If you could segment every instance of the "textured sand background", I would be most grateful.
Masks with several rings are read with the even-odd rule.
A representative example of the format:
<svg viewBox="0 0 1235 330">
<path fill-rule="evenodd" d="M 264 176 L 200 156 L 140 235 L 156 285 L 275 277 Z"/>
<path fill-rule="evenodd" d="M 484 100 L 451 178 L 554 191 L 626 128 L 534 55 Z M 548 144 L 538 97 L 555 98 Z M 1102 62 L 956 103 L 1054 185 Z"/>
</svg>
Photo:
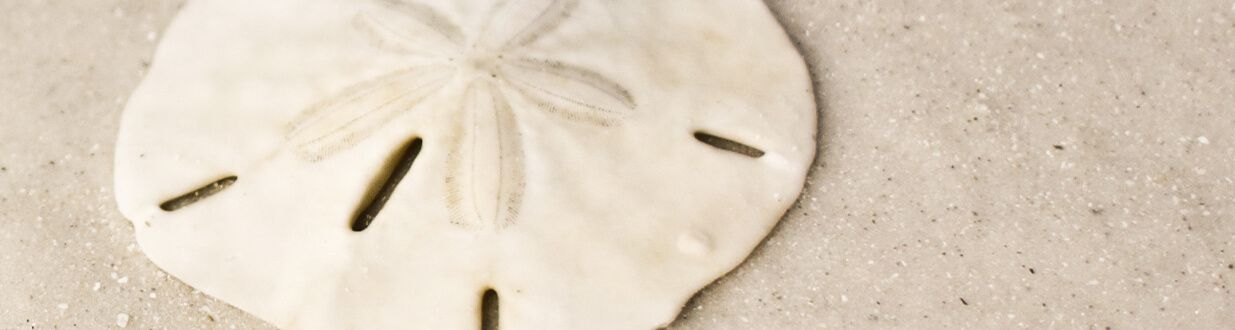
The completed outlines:
<svg viewBox="0 0 1235 330">
<path fill-rule="evenodd" d="M 699 294 L 672 328 L 684 329 L 927 328 L 1235 328 L 1235 164 L 1235 4 L 1230 1 L 857 1 L 771 0 L 769 4 L 803 49 L 817 83 L 823 130 L 819 157 L 801 201 L 745 265 Z M 123 324 L 133 329 L 264 328 L 260 321 L 199 293 L 158 271 L 134 244 L 130 225 L 116 210 L 111 192 L 112 151 L 120 110 L 147 67 L 156 43 L 181 2 L 121 0 L 78 1 L 0 0 L 0 329 L 105 328 Z"/>
</svg>

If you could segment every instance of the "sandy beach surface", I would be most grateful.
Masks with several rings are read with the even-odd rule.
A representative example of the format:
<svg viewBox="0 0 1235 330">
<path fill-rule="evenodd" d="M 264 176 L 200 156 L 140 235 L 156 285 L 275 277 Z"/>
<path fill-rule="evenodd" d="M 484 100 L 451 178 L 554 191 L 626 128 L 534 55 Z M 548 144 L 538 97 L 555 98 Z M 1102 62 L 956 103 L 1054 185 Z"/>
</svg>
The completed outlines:
<svg viewBox="0 0 1235 330">
<path fill-rule="evenodd" d="M 812 69 L 821 113 L 819 153 L 801 200 L 744 265 L 704 290 L 686 306 L 672 329 L 952 328 L 1022 328 L 1109 329 L 1150 328 L 1215 329 L 1235 325 L 1235 54 L 1235 4 L 1230 1 L 864 1 L 769 0 L 769 5 L 800 47 Z M 122 107 L 145 73 L 162 32 L 183 2 L 120 0 L 26 0 L 0 2 L 0 329 L 130 328 L 135 329 L 261 329 L 269 325 L 179 282 L 150 263 L 134 243 L 131 224 L 118 213 L 113 197 L 112 152 Z"/>
</svg>

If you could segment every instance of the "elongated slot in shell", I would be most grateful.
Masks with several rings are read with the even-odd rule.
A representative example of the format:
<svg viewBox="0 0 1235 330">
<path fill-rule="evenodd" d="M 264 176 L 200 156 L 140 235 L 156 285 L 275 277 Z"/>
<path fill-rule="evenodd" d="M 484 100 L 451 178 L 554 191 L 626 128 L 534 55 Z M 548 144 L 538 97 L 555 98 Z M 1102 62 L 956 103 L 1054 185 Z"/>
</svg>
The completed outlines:
<svg viewBox="0 0 1235 330">
<path fill-rule="evenodd" d="M 722 150 L 731 152 L 753 158 L 758 158 L 764 155 L 765 152 L 757 148 L 735 141 L 700 131 L 694 133 L 694 138 L 703 143 Z"/>
<path fill-rule="evenodd" d="M 496 291 L 492 289 L 488 289 L 482 294 L 481 309 L 481 330 L 495 330 L 499 329 L 499 297 Z"/>
<path fill-rule="evenodd" d="M 423 139 L 417 138 L 412 140 L 392 162 L 393 166 L 386 171 L 386 179 L 379 181 L 375 181 L 376 192 L 372 196 L 352 222 L 352 230 L 356 232 L 362 231 L 368 228 L 394 192 L 397 186 L 407 174 L 423 146 Z"/>
<path fill-rule="evenodd" d="M 159 205 L 160 209 L 169 212 L 175 211 L 201 201 L 214 195 L 226 189 L 237 181 L 239 177 L 233 176 L 229 176 L 206 185 L 187 193 L 168 200 Z"/>
</svg>

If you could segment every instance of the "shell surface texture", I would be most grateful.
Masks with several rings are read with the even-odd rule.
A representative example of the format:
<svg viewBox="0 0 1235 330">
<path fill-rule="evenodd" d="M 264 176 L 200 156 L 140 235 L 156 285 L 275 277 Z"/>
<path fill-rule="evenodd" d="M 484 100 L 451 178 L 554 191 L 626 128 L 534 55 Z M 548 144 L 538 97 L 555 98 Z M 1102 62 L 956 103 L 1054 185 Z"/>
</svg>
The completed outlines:
<svg viewBox="0 0 1235 330">
<path fill-rule="evenodd" d="M 796 200 L 815 153 L 816 109 L 809 74 L 793 44 L 762 2 L 746 0 L 368 0 L 189 1 L 169 27 L 148 74 L 126 107 L 116 148 L 116 195 L 121 210 L 133 223 L 142 250 L 153 262 L 183 282 L 285 329 L 476 329 L 482 325 L 482 296 L 498 297 L 496 324 L 503 329 L 651 329 L 669 324 L 692 294 L 740 264 Z"/>
</svg>

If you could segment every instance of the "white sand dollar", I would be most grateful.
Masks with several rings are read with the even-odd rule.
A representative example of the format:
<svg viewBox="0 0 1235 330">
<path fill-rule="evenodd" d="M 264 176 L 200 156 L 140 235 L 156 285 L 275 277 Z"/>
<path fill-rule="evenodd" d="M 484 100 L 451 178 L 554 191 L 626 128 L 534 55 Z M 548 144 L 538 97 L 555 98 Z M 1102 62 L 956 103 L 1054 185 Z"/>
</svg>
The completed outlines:
<svg viewBox="0 0 1235 330">
<path fill-rule="evenodd" d="M 188 284 L 284 328 L 365 329 L 474 329 L 480 326 L 481 295 L 491 290 L 499 297 L 499 322 L 502 329 L 638 329 L 667 325 L 693 293 L 741 263 L 797 197 L 814 154 L 816 117 L 809 77 L 802 60 L 763 3 L 751 0 L 485 0 L 318 0 L 190 1 L 168 29 L 149 74 L 125 110 L 116 153 L 117 198 L 149 259 Z"/>
</svg>

